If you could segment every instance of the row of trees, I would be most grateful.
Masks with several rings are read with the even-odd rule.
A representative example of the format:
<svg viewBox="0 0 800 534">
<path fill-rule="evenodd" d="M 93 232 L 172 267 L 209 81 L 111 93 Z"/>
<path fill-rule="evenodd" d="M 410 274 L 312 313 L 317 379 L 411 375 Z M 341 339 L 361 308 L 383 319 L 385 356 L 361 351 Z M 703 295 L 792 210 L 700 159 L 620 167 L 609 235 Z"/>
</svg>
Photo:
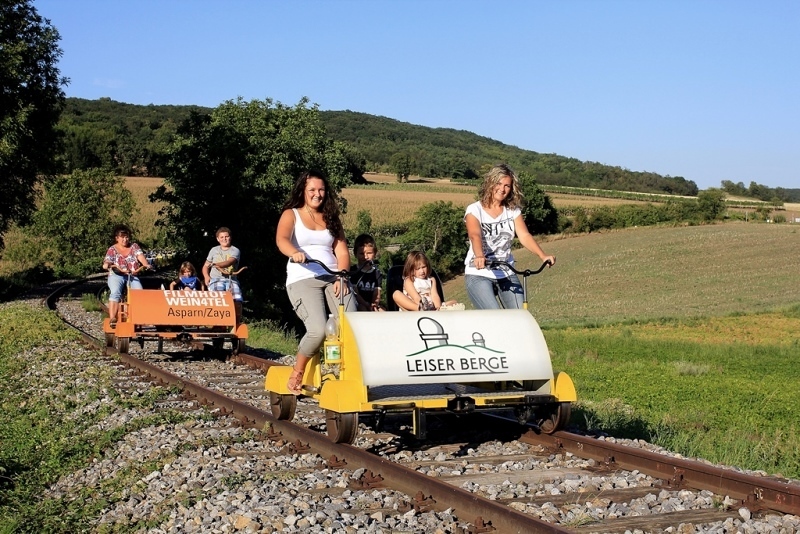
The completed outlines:
<svg viewBox="0 0 800 534">
<path fill-rule="evenodd" d="M 194 106 L 147 105 L 143 106 L 115 102 L 108 98 L 93 100 L 68 98 L 58 127 L 63 135 L 63 148 L 60 158 L 64 172 L 94 168 L 104 168 L 112 170 L 115 174 L 125 176 L 162 176 L 164 159 L 168 148 L 175 138 L 178 127 L 194 112 L 208 113 L 211 109 Z"/>
<path fill-rule="evenodd" d="M 603 206 L 591 210 L 581 207 L 571 209 L 568 218 L 566 213 L 561 212 L 562 230 L 566 233 L 577 233 L 594 232 L 606 229 L 616 229 L 663 224 L 674 224 L 710 222 L 722 218 L 726 210 L 724 195 L 720 189 L 709 189 L 699 193 L 697 200 L 687 199 L 674 199 L 658 204 Z"/>
<path fill-rule="evenodd" d="M 670 177 L 648 172 L 637 172 L 593 162 L 586 162 L 553 154 L 542 154 L 517 148 L 466 131 L 418 126 L 383 117 L 349 111 L 319 111 L 319 117 L 327 136 L 346 147 L 352 164 L 354 182 L 363 183 L 363 171 L 396 172 L 400 181 L 406 181 L 409 176 L 446 177 L 462 180 L 478 179 L 494 162 L 506 161 L 519 171 L 527 172 L 540 184 L 694 196 L 699 192 L 696 184 L 681 177 Z M 175 138 L 179 125 L 193 113 L 210 113 L 212 109 L 195 106 L 142 106 L 116 102 L 106 98 L 95 100 L 68 98 L 58 124 L 64 143 L 59 159 L 63 171 L 101 167 L 111 169 L 118 175 L 163 176 L 166 151 Z M 727 194 L 765 201 L 800 202 L 800 189 L 772 188 L 753 182 L 748 186 L 726 180 L 720 185 Z"/>
<path fill-rule="evenodd" d="M 749 187 L 745 187 L 743 182 L 734 183 L 728 180 L 723 180 L 721 183 L 723 190 L 730 195 L 751 198 L 767 202 L 800 202 L 800 189 L 772 188 L 753 182 L 750 183 Z"/>
</svg>

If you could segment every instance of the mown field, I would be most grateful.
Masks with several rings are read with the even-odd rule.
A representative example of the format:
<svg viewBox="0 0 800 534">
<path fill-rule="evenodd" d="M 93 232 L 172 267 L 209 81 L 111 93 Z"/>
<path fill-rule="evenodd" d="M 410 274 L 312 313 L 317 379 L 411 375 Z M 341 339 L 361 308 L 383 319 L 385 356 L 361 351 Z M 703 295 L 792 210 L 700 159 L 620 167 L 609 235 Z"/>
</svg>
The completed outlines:
<svg viewBox="0 0 800 534">
<path fill-rule="evenodd" d="M 571 423 L 585 428 L 598 429 L 616 436 L 643 438 L 690 456 L 800 478 L 800 283 L 800 224 L 739 223 L 696 226 L 636 228 L 569 237 L 558 236 L 540 239 L 543 249 L 557 256 L 556 266 L 529 280 L 531 311 L 543 328 L 555 367 L 569 372 L 581 397 Z M 349 201 L 345 224 L 352 225 L 359 210 L 370 210 L 374 225 L 409 219 L 421 204 L 443 199 L 464 206 L 475 199 L 476 189 L 443 181 L 414 179 L 408 184 L 397 184 L 393 175 L 367 175 L 367 179 L 385 185 L 347 188 L 342 194 Z M 294 351 L 293 341 L 254 328 L 253 344 L 289 353 Z M 620 204 L 622 200 L 551 194 L 556 207 Z M 446 296 L 469 304 L 461 277 L 445 283 Z M 142 179 L 127 181 L 136 198 L 143 199 L 158 182 Z M 156 208 L 142 208 L 137 224 L 145 240 Z M 538 259 L 523 251 L 515 253 L 520 266 L 538 267 Z"/>
<path fill-rule="evenodd" d="M 358 212 L 363 210 L 370 211 L 373 225 L 378 226 L 410 220 L 418 208 L 424 204 L 439 201 L 452 202 L 455 206 L 464 207 L 476 200 L 478 181 L 473 186 L 451 183 L 447 180 L 431 179 L 412 177 L 408 183 L 398 184 L 395 175 L 373 173 L 369 173 L 364 176 L 373 185 L 349 187 L 340 194 L 347 200 L 347 211 L 342 218 L 346 227 L 355 227 Z M 132 222 L 142 240 L 147 242 L 156 236 L 152 223 L 157 216 L 159 205 L 149 202 L 148 197 L 163 181 L 157 178 L 127 177 L 126 185 L 136 199 L 139 210 Z M 638 203 L 630 200 L 553 193 L 549 195 L 557 207 L 583 206 L 588 208 L 602 206 L 613 206 Z"/>
</svg>

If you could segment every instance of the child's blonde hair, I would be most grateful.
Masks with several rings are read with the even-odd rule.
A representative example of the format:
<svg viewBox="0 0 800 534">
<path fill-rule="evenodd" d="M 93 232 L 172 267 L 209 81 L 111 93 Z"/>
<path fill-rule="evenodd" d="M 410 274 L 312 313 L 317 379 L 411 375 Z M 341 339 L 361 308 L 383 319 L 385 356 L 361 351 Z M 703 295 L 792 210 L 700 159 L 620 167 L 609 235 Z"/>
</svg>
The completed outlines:
<svg viewBox="0 0 800 534">
<path fill-rule="evenodd" d="M 192 276 L 196 276 L 197 272 L 195 268 L 192 263 L 188 261 L 184 261 L 180 266 L 179 271 L 179 275 L 183 273 L 186 270 L 190 270 Z"/>
<path fill-rule="evenodd" d="M 414 271 L 420 266 L 424 265 L 427 269 L 429 278 L 432 274 L 432 270 L 430 262 L 426 255 L 420 251 L 411 251 L 408 255 L 404 265 L 403 274 L 403 278 L 410 278 L 414 276 Z"/>
</svg>

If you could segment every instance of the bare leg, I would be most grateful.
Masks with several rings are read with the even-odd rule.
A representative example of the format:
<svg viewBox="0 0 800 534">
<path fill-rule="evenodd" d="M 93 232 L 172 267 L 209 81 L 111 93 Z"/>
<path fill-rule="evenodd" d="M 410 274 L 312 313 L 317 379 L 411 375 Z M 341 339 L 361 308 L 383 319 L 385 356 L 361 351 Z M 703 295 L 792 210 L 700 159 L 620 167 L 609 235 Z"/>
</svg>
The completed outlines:
<svg viewBox="0 0 800 534">
<path fill-rule="evenodd" d="M 290 392 L 296 395 L 302 394 L 302 385 L 305 368 L 307 363 L 311 358 L 308 356 L 298 353 L 296 356 L 296 360 L 287 385 Z"/>
<path fill-rule="evenodd" d="M 420 308 L 418 304 L 416 303 L 409 297 L 401 291 L 396 290 L 393 295 L 393 299 L 395 303 L 400 308 L 407 311 L 419 311 Z"/>
<path fill-rule="evenodd" d="M 116 322 L 118 314 L 119 306 L 119 302 L 113 301 L 108 301 L 108 308 L 109 316 L 112 322 Z"/>
</svg>

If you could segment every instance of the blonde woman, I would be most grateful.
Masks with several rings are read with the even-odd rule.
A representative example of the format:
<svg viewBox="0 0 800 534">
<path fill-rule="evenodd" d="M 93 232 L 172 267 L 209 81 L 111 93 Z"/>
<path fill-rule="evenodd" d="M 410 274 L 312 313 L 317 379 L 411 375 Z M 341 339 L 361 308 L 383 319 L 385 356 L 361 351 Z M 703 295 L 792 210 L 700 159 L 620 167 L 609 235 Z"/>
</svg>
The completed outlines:
<svg viewBox="0 0 800 534">
<path fill-rule="evenodd" d="M 471 301 L 476 309 L 521 309 L 523 302 L 523 290 L 517 275 L 500 268 L 490 269 L 486 267 L 494 260 L 503 261 L 513 264 L 514 260 L 511 249 L 514 237 L 518 238 L 523 247 L 540 257 L 543 262 L 549 261 L 551 266 L 555 264 L 556 257 L 545 253 L 528 230 L 521 214 L 522 193 L 517 176 L 511 168 L 504 164 L 498 164 L 486 173 L 479 191 L 479 200 L 467 207 L 464 219 L 470 245 L 465 261 L 465 285 Z"/>
</svg>

